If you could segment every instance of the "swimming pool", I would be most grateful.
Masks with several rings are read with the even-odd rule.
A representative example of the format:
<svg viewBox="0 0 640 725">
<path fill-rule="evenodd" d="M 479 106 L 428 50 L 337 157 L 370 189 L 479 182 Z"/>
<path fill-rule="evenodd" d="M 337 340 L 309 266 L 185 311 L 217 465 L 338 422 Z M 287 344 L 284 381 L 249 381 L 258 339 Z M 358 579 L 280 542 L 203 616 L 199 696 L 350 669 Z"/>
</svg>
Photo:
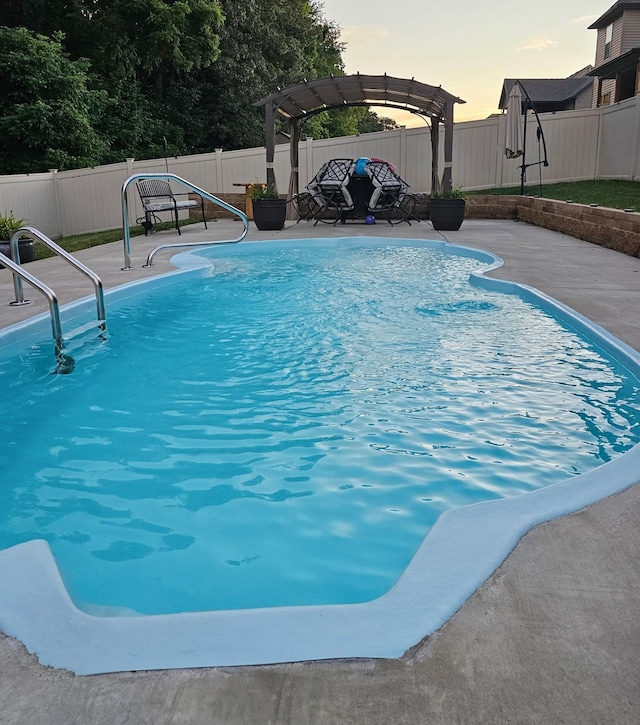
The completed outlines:
<svg viewBox="0 0 640 725">
<path fill-rule="evenodd" d="M 215 353 L 215 375 L 203 376 L 198 372 L 203 366 L 194 352 L 182 347 L 183 388 L 178 395 L 180 405 L 175 401 L 150 413 L 156 420 L 162 416 L 181 422 L 179 436 L 174 428 L 160 432 L 155 438 L 164 438 L 171 451 L 169 467 L 151 456 L 145 459 L 144 450 L 154 448 L 148 437 L 141 438 L 124 405 L 113 400 L 114 392 L 124 387 L 124 398 L 136 399 L 136 408 L 154 397 L 152 387 L 175 374 L 176 360 L 171 357 L 190 326 L 202 333 L 202 322 L 190 316 L 195 303 L 205 298 L 196 290 L 191 296 L 174 284 L 175 295 L 170 304 L 174 317 L 180 320 L 167 340 L 154 352 L 153 377 L 145 371 L 140 380 L 136 376 L 136 364 L 123 357 L 133 341 L 145 348 L 157 339 L 156 327 L 145 328 L 131 322 L 130 314 L 122 312 L 123 327 L 119 328 L 119 312 L 110 314 L 111 339 L 107 347 L 90 354 L 80 351 L 78 369 L 71 377 L 47 379 L 48 388 L 54 387 L 51 406 L 58 411 L 69 398 L 69 390 L 85 394 L 91 386 L 82 381 L 81 370 L 90 370 L 92 378 L 103 373 L 102 360 L 112 354 L 121 361 L 112 381 L 102 376 L 99 386 L 107 392 L 107 400 L 84 402 L 95 421 L 82 421 L 77 429 L 65 430 L 65 420 L 60 422 L 59 440 L 49 444 L 47 456 L 60 457 L 66 441 L 73 440 L 73 456 L 62 466 L 64 483 L 55 489 L 53 479 L 61 477 L 47 461 L 34 460 L 34 477 L 40 477 L 35 504 L 38 514 L 38 525 L 47 524 L 55 508 L 63 510 L 62 520 L 77 516 L 78 510 L 69 510 L 69 502 L 78 508 L 78 479 L 89 489 L 97 489 L 101 476 L 128 488 L 119 498 L 128 502 L 128 508 L 106 500 L 103 491 L 90 505 L 99 507 L 96 518 L 101 518 L 103 531 L 117 531 L 116 544 L 92 545 L 91 561 L 96 569 L 106 571 L 110 562 L 123 561 L 128 565 L 151 557 L 148 549 L 165 549 L 169 557 L 196 548 L 193 527 L 198 528 L 198 518 L 217 507 L 215 520 L 221 519 L 222 504 L 234 512 L 238 498 L 247 503 L 252 511 L 249 526 L 263 526 L 266 532 L 261 545 L 271 544 L 269 533 L 282 528 L 283 520 L 295 514 L 297 504 L 314 504 L 313 514 L 305 513 L 307 536 L 293 542 L 285 540 L 281 548 L 297 552 L 307 548 L 310 539 L 324 550 L 329 540 L 310 524 L 333 498 L 346 507 L 351 497 L 356 511 L 363 512 L 368 527 L 358 524 L 356 538 L 366 540 L 365 551 L 373 546 L 372 536 L 394 544 L 377 550 L 373 577 L 379 588 L 363 594 L 363 585 L 356 585 L 356 598 L 350 593 L 346 599 L 273 601 L 273 609 L 250 612 L 247 608 L 257 605 L 246 600 L 221 606 L 244 607 L 241 611 L 212 613 L 199 611 L 211 606 L 210 602 L 196 605 L 192 614 L 168 615 L 167 611 L 185 611 L 184 602 L 179 602 L 173 610 L 148 611 L 148 605 L 111 602 L 87 606 L 73 581 L 74 564 L 63 571 L 66 588 L 73 592 L 75 601 L 92 614 L 134 611 L 159 615 L 154 617 L 96 617 L 78 615 L 83 626 L 136 630 L 135 636 L 126 636 L 131 644 L 151 625 L 181 619 L 183 631 L 178 649 L 202 664 L 274 661 L 292 656 L 262 652 L 245 655 L 245 645 L 236 641 L 232 652 L 224 654 L 222 661 L 203 661 L 192 638 L 206 640 L 201 629 L 208 629 L 213 639 L 220 638 L 214 648 L 218 657 L 227 633 L 217 631 L 225 614 L 232 621 L 260 629 L 261 635 L 270 640 L 286 638 L 274 623 L 280 621 L 288 632 L 299 618 L 327 622 L 337 617 L 344 621 L 336 628 L 344 633 L 344 622 L 356 619 L 348 628 L 362 633 L 372 627 L 379 631 L 379 620 L 373 615 L 373 624 L 365 622 L 376 611 L 385 609 L 392 600 L 394 611 L 406 611 L 416 592 L 404 599 L 407 587 L 422 590 L 417 607 L 424 608 L 424 602 L 436 599 L 443 582 L 448 589 L 452 577 L 450 556 L 458 544 L 448 543 L 441 562 L 428 558 L 428 567 L 448 567 L 443 580 L 437 582 L 421 570 L 418 582 L 406 573 L 388 595 L 384 593 L 394 582 L 398 574 L 380 575 L 378 564 L 386 556 L 408 563 L 430 525 L 437 521 L 406 572 L 417 566 L 427 543 L 436 541 L 448 514 L 438 515 L 452 504 L 442 495 L 435 513 L 424 514 L 427 502 L 420 500 L 415 514 L 406 502 L 380 497 L 388 492 L 390 475 L 396 489 L 410 488 L 411 479 L 421 476 L 430 459 L 438 459 L 438 470 L 450 470 L 459 483 L 450 494 L 459 517 L 471 516 L 470 535 L 483 516 L 483 504 L 468 506 L 470 500 L 486 500 L 500 494 L 494 474 L 480 483 L 480 499 L 465 498 L 467 479 L 477 479 L 483 467 L 504 468 L 506 479 L 518 478 L 519 491 L 533 491 L 539 484 L 520 463 L 520 475 L 508 469 L 511 441 L 516 428 L 522 430 L 521 447 L 529 448 L 540 432 L 525 410 L 512 413 L 506 422 L 498 403 L 500 398 L 516 396 L 516 389 L 547 388 L 554 391 L 552 406 L 543 397 L 537 417 L 553 420 L 553 437 L 562 449 L 560 458 L 542 462 L 537 475 L 552 481 L 562 481 L 572 474 L 582 480 L 590 474 L 576 475 L 589 468 L 593 456 L 600 455 L 600 463 L 615 456 L 636 442 L 626 434 L 633 426 L 629 411 L 613 422 L 614 435 L 609 431 L 596 436 L 595 449 L 586 453 L 586 461 L 574 468 L 562 469 L 563 453 L 573 448 L 570 440 L 575 418 L 563 419 L 571 410 L 559 413 L 561 397 L 580 377 L 589 381 L 581 397 L 592 398 L 596 406 L 589 409 L 574 404 L 586 427 L 598 427 L 598 417 L 612 417 L 601 408 L 604 388 L 620 399 L 623 408 L 637 396 L 637 387 L 619 362 L 614 363 L 612 375 L 602 363 L 602 354 L 590 352 L 569 384 L 556 364 L 549 365 L 548 352 L 536 359 L 543 338 L 552 337 L 555 320 L 546 312 L 554 307 L 544 300 L 545 311 L 536 310 L 521 294 L 508 296 L 506 304 L 504 294 L 466 286 L 466 278 L 479 259 L 491 264 L 492 258 L 474 253 L 470 256 L 449 257 L 448 266 L 458 270 L 454 285 L 457 292 L 456 301 L 439 299 L 429 270 L 435 260 L 433 248 L 440 245 L 396 242 L 387 244 L 374 255 L 376 242 L 343 242 L 338 245 L 326 242 L 313 245 L 313 253 L 323 248 L 326 253 L 320 264 L 314 260 L 313 288 L 286 288 L 285 282 L 302 279 L 299 264 L 301 257 L 314 256 L 307 240 L 303 252 L 294 243 L 261 246 L 260 251 L 250 245 L 215 251 L 214 276 L 203 281 L 218 296 L 209 304 L 210 316 L 215 318 L 215 339 L 198 334 L 208 355 Z M 202 448 L 194 449 L 193 438 L 198 429 L 203 430 L 206 442 L 224 435 L 221 421 L 211 410 L 194 420 L 193 405 L 201 406 L 201 390 L 222 382 L 223 387 L 213 393 L 217 408 L 226 411 L 230 419 L 246 418 L 257 409 L 261 418 L 259 427 L 250 429 L 254 444 L 238 454 L 240 436 L 232 429 L 230 437 L 234 451 L 233 469 L 211 473 L 213 461 L 205 457 L 204 463 L 209 472 L 198 472 L 196 459 L 204 454 Z M 172 491 L 173 500 L 181 510 L 191 516 L 181 527 L 139 512 L 138 501 L 151 498 L 147 488 L 140 488 L 140 479 L 156 482 L 168 467 L 174 476 L 180 474 L 180 492 Z M 240 360 L 230 353 L 234 334 L 246 340 L 253 336 L 258 343 L 253 352 L 259 380 L 275 376 L 275 391 L 265 404 L 265 392 L 260 385 L 253 393 L 244 392 L 239 410 L 236 399 L 231 409 L 228 392 L 236 388 L 240 379 L 249 375 Z M 248 569 L 251 579 L 271 579 L 278 569 L 265 569 L 261 575 L 258 568 L 270 557 L 262 548 L 254 558 L 251 550 L 245 551 L 230 546 L 222 558 L 225 568 L 234 573 Z M 304 301 L 308 314 L 319 323 L 303 334 L 303 326 L 288 324 L 289 334 L 271 335 L 283 308 L 291 310 L 296 299 Z M 66 550 L 81 546 L 83 533 L 76 519 L 75 527 L 63 533 L 53 523 L 52 545 L 59 561 L 64 560 Z M 331 635 L 323 631 L 321 644 L 305 636 L 300 659 L 336 655 L 335 626 L 330 625 Z M 468 530 L 465 537 L 463 561 L 456 563 L 454 575 L 461 574 L 467 590 L 486 568 L 477 564 L 475 552 L 468 554 Z M 329 403 L 329 410 L 312 408 L 309 398 L 310 382 L 325 402 L 329 399 L 324 378 L 341 381 L 339 401 Z M 152 293 L 136 300 L 134 307 L 145 311 L 141 318 L 159 320 L 166 316 L 165 308 Z M 587 349 L 583 335 L 575 333 L 576 318 L 570 322 L 574 330 L 565 331 L 555 344 L 554 360 L 565 356 L 569 338 L 583 350 Z M 534 325 L 527 330 L 534 344 L 528 348 L 520 333 L 517 349 L 506 355 L 500 337 L 516 335 L 523 324 Z M 348 516 L 341 520 L 333 517 L 327 523 L 342 544 L 348 539 L 356 517 Z M 110 406 L 121 419 L 118 425 L 107 426 L 108 430 L 118 428 L 122 439 L 109 440 L 108 431 L 101 431 L 104 409 Z M 413 541 L 399 556 L 400 543 L 388 522 L 401 521 L 401 529 L 412 531 Z M 303 383 L 293 403 L 282 403 L 277 391 L 289 387 L 296 376 Z M 36 353 L 28 359 L 22 379 L 34 372 L 46 373 L 47 362 Z M 396 289 L 391 311 L 381 310 L 378 303 L 382 283 Z M 478 422 L 490 436 L 491 455 L 479 447 L 471 435 Z M 317 485 L 339 439 L 346 443 L 348 450 L 324 472 L 325 485 Z M 491 364 L 485 350 L 502 348 L 496 382 L 489 379 Z M 446 618 L 451 597 L 446 596 L 429 608 L 429 617 Z M 372 570 L 371 564 L 359 555 L 349 558 L 349 581 L 363 568 Z M 117 450 L 116 462 L 124 463 L 114 475 L 114 463 L 110 463 L 109 475 L 105 476 L 106 459 L 102 452 L 110 448 Z M 137 647 L 129 644 L 136 652 L 137 661 L 150 662 L 157 646 Z M 311 578 L 304 569 L 296 575 L 297 586 L 278 581 L 280 590 L 299 591 L 301 577 L 306 585 Z M 522 530 L 524 518 L 512 514 L 504 532 L 508 540 L 513 537 L 512 529 Z M 8 549 L 8 559 L 43 547 L 36 542 Z M 294 338 L 299 345 L 288 360 L 282 348 L 282 337 Z M 289 444 L 264 445 L 271 440 L 264 432 L 283 431 Z M 356 335 L 346 324 L 345 314 L 351 310 L 360 322 Z M 419 438 L 426 420 L 438 433 L 437 438 Z M 460 413 L 464 400 L 476 396 L 469 419 Z M 437 363 L 438 379 L 416 375 L 416 368 L 423 367 L 428 374 Z M 512 364 L 507 358 L 519 358 L 518 367 L 522 380 L 515 385 Z M 380 475 L 374 480 L 363 481 L 361 471 L 368 466 Z M 391 643 L 379 645 L 380 637 L 375 636 L 377 656 L 386 656 Z M 196 470 L 185 477 L 180 468 L 189 457 Z M 461 325 L 462 336 L 448 338 L 447 329 L 453 325 Z M 440 385 L 436 403 L 427 399 L 428 388 Z M 393 645 L 396 652 L 406 649 L 405 638 L 399 635 Z M 391 383 L 400 397 L 400 404 L 390 404 Z M 615 341 L 603 337 L 599 347 L 617 348 Z M 279 457 L 278 446 L 294 452 L 294 458 Z M 257 323 L 257 313 L 264 307 L 269 321 Z M 152 591 L 151 604 L 158 601 L 158 592 L 145 584 L 141 589 Z M 247 456 L 259 459 L 254 470 L 245 465 Z M 414 629 L 414 622 L 402 621 L 401 630 Z M 233 297 L 243 300 L 238 312 L 233 309 Z M 214 487 L 214 503 L 202 497 Z M 376 347 L 379 352 L 363 366 L 369 352 Z M 75 409 L 69 406 L 68 416 L 77 425 Z M 498 326 L 499 318 L 510 318 L 507 328 Z M 223 540 L 229 540 L 232 531 L 222 527 Z M 491 503 L 492 511 L 499 511 L 503 500 Z M 336 298 L 336 289 L 345 288 L 346 297 Z M 409 298 L 411 288 L 419 288 L 418 298 Z M 21 523 L 26 525 L 29 515 L 21 509 Z M 457 439 L 464 442 L 463 454 L 454 444 Z M 482 544 L 483 556 L 495 543 Z M 363 277 L 358 285 L 352 276 L 356 271 Z M 533 516 L 549 517 L 536 507 Z M 502 549 L 513 545 L 500 540 L 497 546 Z M 481 327 L 481 318 L 489 318 L 489 327 Z M 139 575 L 134 567 L 128 575 L 133 580 Z M 597 372 L 606 376 L 604 381 L 591 377 Z M 37 577 L 39 582 L 52 579 L 50 574 Z M 173 663 L 151 666 L 181 666 L 174 658 Z M 492 427 L 492 416 L 499 422 L 498 430 Z M 161 571 L 157 570 L 150 578 L 161 579 Z M 423 491 L 420 498 L 438 498 Z M 363 440 L 365 451 L 353 447 Z M 353 646 L 340 642 L 339 651 Z M 387 374 L 390 369 L 397 376 L 390 381 Z M 309 430 L 315 435 L 313 444 L 309 443 Z M 278 551 L 273 557 L 279 561 L 284 553 Z M 290 257 L 294 249 L 296 265 L 292 265 Z M 262 624 L 250 623 L 254 614 Z M 128 447 L 128 439 L 134 439 L 134 449 Z M 356 646 L 350 656 L 363 652 Z M 191 370 L 188 365 L 193 356 L 195 367 Z M 120 339 L 130 341 L 120 349 Z M 275 486 L 274 481 L 284 481 L 286 485 Z M 212 477 L 216 479 L 217 487 L 210 486 Z M 259 289 L 252 281 L 262 279 Z M 247 349 L 244 345 L 241 356 L 247 357 Z M 63 591 L 62 582 L 58 582 L 57 591 Z M 263 591 L 257 601 L 266 601 Z M 449 428 L 450 437 L 440 435 Z M 464 460 L 456 469 L 456 458 Z M 242 326 L 247 319 L 251 323 L 248 328 Z M 33 445 L 36 451 L 47 446 Z M 488 340 L 488 330 L 496 334 Z M 271 291 L 264 292 L 265 281 Z M 272 627 L 270 632 L 264 631 L 263 626 Z M 98 667 L 113 667 L 103 662 Z M 91 537 L 98 539 L 98 533 L 92 532 Z M 66 494 L 68 502 L 61 503 Z M 424 613 L 417 618 L 424 621 Z"/>
</svg>

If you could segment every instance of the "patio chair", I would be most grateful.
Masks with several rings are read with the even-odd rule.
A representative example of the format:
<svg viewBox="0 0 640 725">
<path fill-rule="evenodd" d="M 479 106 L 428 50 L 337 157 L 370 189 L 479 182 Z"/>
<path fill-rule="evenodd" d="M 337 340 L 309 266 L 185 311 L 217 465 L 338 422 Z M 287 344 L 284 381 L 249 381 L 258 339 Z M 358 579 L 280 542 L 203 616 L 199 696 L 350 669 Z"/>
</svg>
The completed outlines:
<svg viewBox="0 0 640 725">
<path fill-rule="evenodd" d="M 342 217 L 344 213 L 353 209 L 353 201 L 347 187 L 353 166 L 353 159 L 332 159 L 325 164 L 306 188 L 320 208 L 320 212 L 335 211 L 335 219 L 326 220 L 335 224 Z M 316 216 L 316 224 L 320 221 L 325 221 L 319 212 Z"/>
<path fill-rule="evenodd" d="M 153 231 L 153 219 L 157 220 L 156 213 L 170 211 L 175 222 L 176 231 L 181 234 L 178 215 L 181 210 L 200 206 L 205 229 L 207 228 L 204 205 L 204 200 L 201 196 L 199 201 L 191 199 L 179 201 L 176 197 L 181 195 L 174 194 L 168 181 L 160 179 L 144 179 L 135 183 L 140 197 L 145 215 L 142 225 L 145 230 L 146 237 Z"/>
<path fill-rule="evenodd" d="M 297 224 L 301 221 L 310 221 L 316 219 L 322 211 L 323 207 L 309 190 L 293 196 L 291 200 L 297 215 Z"/>
<path fill-rule="evenodd" d="M 399 217 L 397 223 L 404 221 L 410 224 L 410 219 L 414 217 L 411 210 L 412 206 L 413 195 L 408 194 L 409 185 L 397 175 L 390 165 L 384 161 L 370 161 L 367 167 L 371 176 L 372 184 L 374 188 L 368 206 L 370 212 L 375 215 L 382 215 L 389 223 L 393 225 L 392 216 Z"/>
</svg>

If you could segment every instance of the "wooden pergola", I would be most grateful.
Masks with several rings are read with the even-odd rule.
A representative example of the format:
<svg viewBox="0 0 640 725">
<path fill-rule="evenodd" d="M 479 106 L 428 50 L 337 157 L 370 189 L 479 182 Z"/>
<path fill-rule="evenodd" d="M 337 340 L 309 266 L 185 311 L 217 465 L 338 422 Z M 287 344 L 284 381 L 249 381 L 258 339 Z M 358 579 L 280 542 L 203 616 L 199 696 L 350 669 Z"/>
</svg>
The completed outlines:
<svg viewBox="0 0 640 725">
<path fill-rule="evenodd" d="M 424 118 L 431 126 L 432 168 L 432 190 L 450 190 L 452 185 L 451 174 L 453 139 L 453 112 L 455 103 L 466 103 L 459 98 L 448 93 L 439 86 L 431 86 L 412 79 L 395 78 L 387 75 L 379 76 L 363 75 L 359 74 L 338 76 L 300 83 L 267 96 L 255 104 L 265 108 L 267 183 L 275 184 L 274 162 L 276 134 L 275 121 L 278 115 L 288 122 L 291 130 L 290 145 L 291 173 L 289 187 L 289 199 L 299 191 L 298 149 L 302 126 L 309 118 L 324 111 L 355 106 L 383 106 L 408 111 Z M 439 134 L 440 124 L 444 125 L 444 168 L 442 180 L 438 176 L 439 158 Z"/>
</svg>

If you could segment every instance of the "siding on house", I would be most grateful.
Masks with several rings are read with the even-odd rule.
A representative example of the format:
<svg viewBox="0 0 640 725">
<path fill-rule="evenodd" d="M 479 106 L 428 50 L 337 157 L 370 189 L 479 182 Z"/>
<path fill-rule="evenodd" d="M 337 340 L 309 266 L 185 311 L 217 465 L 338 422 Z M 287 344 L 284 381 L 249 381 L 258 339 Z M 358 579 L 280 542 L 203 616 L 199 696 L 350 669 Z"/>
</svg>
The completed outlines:
<svg viewBox="0 0 640 725">
<path fill-rule="evenodd" d="M 613 22 L 612 35 L 610 60 L 617 57 L 622 54 L 622 42 L 624 23 L 624 14 Z M 604 45 L 603 47 L 603 54 L 604 52 Z"/>
<path fill-rule="evenodd" d="M 616 46 L 616 39 L 620 42 L 622 35 L 622 17 L 613 23 L 613 29 L 611 45 L 611 53 L 609 58 L 605 59 L 606 29 L 607 26 L 597 29 L 597 35 L 595 61 L 594 65 L 596 68 L 620 54 L 620 46 Z M 593 88 L 592 107 L 596 107 L 600 105 L 604 97 L 608 94 L 612 103 L 615 92 L 615 79 L 604 79 L 600 85 L 596 79 Z M 619 28 L 619 32 L 616 34 L 616 24 Z"/>
<path fill-rule="evenodd" d="M 605 59 L 605 49 L 606 29 L 607 26 L 597 29 L 597 33 L 595 63 L 596 68 L 606 62 L 608 62 L 622 53 L 623 21 L 624 14 L 613 22 L 611 48 L 610 57 Z"/>
<path fill-rule="evenodd" d="M 621 21 L 622 28 L 621 32 L 620 49 L 620 53 L 624 53 L 632 49 L 640 46 L 640 11 L 626 10 L 623 14 Z"/>
<path fill-rule="evenodd" d="M 603 64 L 612 60 L 636 47 L 640 47 L 640 10 L 627 10 L 622 11 L 612 24 L 611 50 L 609 58 L 604 58 L 607 24 L 597 29 L 595 62 L 596 69 Z M 600 89 L 600 94 L 598 98 L 598 82 L 594 83 L 592 99 L 592 106 L 595 107 L 601 103 L 604 97 L 609 96 L 609 104 L 619 100 L 615 97 L 616 87 L 616 79 L 603 79 Z"/>
<path fill-rule="evenodd" d="M 587 109 L 592 107 L 592 97 L 595 92 L 597 92 L 597 82 L 594 82 L 591 87 L 581 93 L 576 97 L 574 106 L 575 110 Z M 594 92 L 594 86 L 596 89 Z"/>
</svg>

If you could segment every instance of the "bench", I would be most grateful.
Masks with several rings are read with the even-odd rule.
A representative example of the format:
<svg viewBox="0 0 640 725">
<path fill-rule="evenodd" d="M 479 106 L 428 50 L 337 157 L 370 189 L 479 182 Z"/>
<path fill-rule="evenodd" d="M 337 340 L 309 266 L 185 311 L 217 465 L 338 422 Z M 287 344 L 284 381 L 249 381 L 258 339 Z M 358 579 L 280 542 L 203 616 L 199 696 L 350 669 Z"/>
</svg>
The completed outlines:
<svg viewBox="0 0 640 725">
<path fill-rule="evenodd" d="M 200 206 L 205 229 L 207 228 L 204 206 L 204 199 L 200 195 L 200 201 L 194 199 L 184 200 L 178 200 L 172 190 L 168 181 L 159 179 L 145 179 L 135 183 L 136 184 L 145 215 L 143 226 L 147 237 L 153 230 L 153 217 L 160 212 L 170 211 L 175 222 L 176 231 L 181 234 L 178 217 L 179 211 Z"/>
</svg>

